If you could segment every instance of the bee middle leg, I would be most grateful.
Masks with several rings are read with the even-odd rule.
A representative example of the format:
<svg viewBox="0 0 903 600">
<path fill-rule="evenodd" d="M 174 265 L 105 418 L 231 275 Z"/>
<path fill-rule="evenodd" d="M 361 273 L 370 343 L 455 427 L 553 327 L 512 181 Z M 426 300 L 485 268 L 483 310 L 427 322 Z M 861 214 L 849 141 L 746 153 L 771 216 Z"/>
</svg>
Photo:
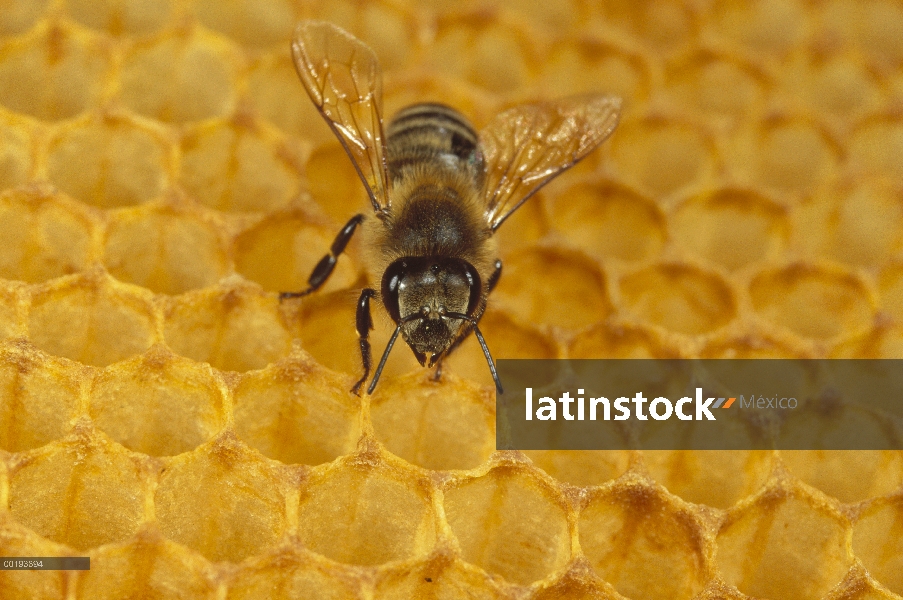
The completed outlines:
<svg viewBox="0 0 903 600">
<path fill-rule="evenodd" d="M 358 214 L 351 218 L 336 236 L 330 248 L 330 252 L 323 257 L 315 267 L 308 280 L 308 288 L 299 292 L 280 292 L 279 297 L 280 301 L 290 298 L 303 297 L 315 291 L 325 283 L 333 271 L 339 257 L 344 251 L 351 239 L 356 229 L 364 219 L 364 214 Z"/>
<path fill-rule="evenodd" d="M 354 385 L 351 390 L 355 395 L 360 395 L 360 389 L 369 377 L 372 365 L 371 348 L 369 340 L 369 333 L 373 328 L 373 323 L 370 308 L 370 299 L 376 296 L 376 291 L 370 288 L 366 288 L 361 292 L 356 313 L 356 327 L 359 339 L 362 363 L 364 372 L 362 376 Z"/>
<path fill-rule="evenodd" d="M 449 356 L 468 336 L 462 336 L 452 344 L 446 352 L 438 361 L 436 365 L 432 381 L 440 381 L 442 373 L 442 364 L 445 358 Z M 493 291 L 499 282 L 502 271 L 502 261 L 497 259 L 494 266 L 495 268 L 493 272 L 490 276 L 487 283 L 487 296 Z M 482 313 L 477 320 L 478 323 L 482 317 Z"/>
</svg>

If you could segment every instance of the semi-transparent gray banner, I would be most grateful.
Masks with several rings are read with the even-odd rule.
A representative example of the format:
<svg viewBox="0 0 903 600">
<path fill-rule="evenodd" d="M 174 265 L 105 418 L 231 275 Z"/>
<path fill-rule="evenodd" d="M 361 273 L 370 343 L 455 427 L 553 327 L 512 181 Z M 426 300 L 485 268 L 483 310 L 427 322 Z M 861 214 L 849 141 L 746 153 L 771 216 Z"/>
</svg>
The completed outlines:
<svg viewBox="0 0 903 600">
<path fill-rule="evenodd" d="M 497 396 L 497 448 L 503 449 L 537 450 L 544 449 L 692 449 L 696 450 L 753 449 L 824 449 L 853 450 L 903 449 L 903 360 L 686 359 L 519 360 L 500 359 L 497 366 L 504 393 Z"/>
</svg>

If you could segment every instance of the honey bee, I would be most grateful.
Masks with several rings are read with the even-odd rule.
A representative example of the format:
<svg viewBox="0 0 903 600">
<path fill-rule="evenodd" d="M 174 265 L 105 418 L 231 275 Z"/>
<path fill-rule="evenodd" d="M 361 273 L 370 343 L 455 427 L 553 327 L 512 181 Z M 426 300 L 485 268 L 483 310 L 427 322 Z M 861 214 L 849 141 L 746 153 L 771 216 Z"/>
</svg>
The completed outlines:
<svg viewBox="0 0 903 600">
<path fill-rule="evenodd" d="M 358 299 L 356 320 L 364 374 L 351 389 L 357 395 L 370 375 L 372 363 L 369 333 L 373 326 L 369 302 L 378 297 L 396 326 L 367 389 L 369 395 L 374 389 L 399 333 L 423 366 L 436 366 L 436 377 L 440 376 L 442 360 L 472 332 L 480 343 L 498 392 L 503 391 L 490 351 L 478 326 L 490 293 L 499 281 L 503 264 L 497 259 L 495 233 L 507 218 L 549 181 L 579 161 L 612 134 L 619 119 L 621 100 L 613 96 L 591 95 L 517 106 L 498 114 L 479 135 L 461 113 L 440 103 L 419 103 L 400 110 L 384 130 L 382 114 L 382 74 L 376 55 L 367 45 L 344 30 L 327 22 L 303 21 L 295 31 L 292 46 L 295 68 L 310 98 L 347 153 L 368 194 L 374 214 L 353 216 L 337 235 L 327 255 L 315 266 L 304 291 L 280 293 L 280 300 L 307 295 L 324 285 L 357 228 L 361 226 L 372 255 L 372 273 L 378 276 L 379 289 L 365 288 Z"/>
</svg>

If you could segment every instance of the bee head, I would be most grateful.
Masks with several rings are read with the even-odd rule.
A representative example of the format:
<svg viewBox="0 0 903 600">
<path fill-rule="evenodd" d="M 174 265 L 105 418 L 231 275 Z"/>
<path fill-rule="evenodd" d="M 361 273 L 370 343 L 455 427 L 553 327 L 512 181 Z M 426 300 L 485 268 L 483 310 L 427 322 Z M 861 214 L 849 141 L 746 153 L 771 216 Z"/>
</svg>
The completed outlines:
<svg viewBox="0 0 903 600">
<path fill-rule="evenodd" d="M 450 314 L 466 315 L 471 318 L 479 307 L 482 294 L 482 284 L 476 269 L 464 259 L 441 257 L 403 257 L 393 262 L 387 269 L 382 280 L 382 300 L 388 312 L 396 323 L 403 323 L 401 330 L 402 336 L 414 352 L 421 365 L 432 366 L 450 347 L 466 323 L 463 319 L 446 316 Z"/>
</svg>

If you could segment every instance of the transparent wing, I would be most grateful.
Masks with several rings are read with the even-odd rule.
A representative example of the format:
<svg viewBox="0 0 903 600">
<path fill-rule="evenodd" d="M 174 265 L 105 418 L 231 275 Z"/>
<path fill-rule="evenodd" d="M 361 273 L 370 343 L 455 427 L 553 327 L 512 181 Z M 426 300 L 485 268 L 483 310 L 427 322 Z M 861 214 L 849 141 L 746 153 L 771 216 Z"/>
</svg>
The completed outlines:
<svg viewBox="0 0 903 600">
<path fill-rule="evenodd" d="M 611 135 L 619 121 L 621 98 L 606 96 L 579 96 L 556 101 L 516 106 L 498 115 L 480 134 L 480 144 L 485 163 L 485 219 L 493 231 L 539 189 L 559 174 L 575 164 Z"/>
<path fill-rule="evenodd" d="M 364 184 L 376 211 L 380 212 L 389 206 L 385 146 L 381 112 L 382 96 L 382 74 L 377 58 L 371 49 L 361 41 L 342 29 L 329 23 L 317 21 L 303 21 L 296 28 L 292 44 L 294 62 L 300 79 L 314 104 L 344 147 Z"/>
</svg>

